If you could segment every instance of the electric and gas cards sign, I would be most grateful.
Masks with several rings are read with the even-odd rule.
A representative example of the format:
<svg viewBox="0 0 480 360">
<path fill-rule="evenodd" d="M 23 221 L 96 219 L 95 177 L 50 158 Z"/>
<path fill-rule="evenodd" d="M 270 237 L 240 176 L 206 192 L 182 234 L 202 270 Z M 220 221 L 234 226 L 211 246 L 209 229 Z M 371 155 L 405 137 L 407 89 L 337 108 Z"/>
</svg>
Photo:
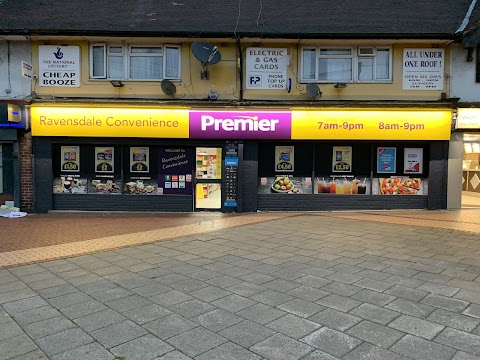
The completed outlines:
<svg viewBox="0 0 480 360">
<path fill-rule="evenodd" d="M 190 138 L 219 139 L 290 139 L 291 135 L 292 117 L 291 112 L 266 112 L 244 111 L 190 111 L 189 116 L 189 130 Z"/>
<path fill-rule="evenodd" d="M 45 45 L 39 47 L 39 85 L 43 87 L 80 87 L 80 50 L 79 46 Z"/>
</svg>

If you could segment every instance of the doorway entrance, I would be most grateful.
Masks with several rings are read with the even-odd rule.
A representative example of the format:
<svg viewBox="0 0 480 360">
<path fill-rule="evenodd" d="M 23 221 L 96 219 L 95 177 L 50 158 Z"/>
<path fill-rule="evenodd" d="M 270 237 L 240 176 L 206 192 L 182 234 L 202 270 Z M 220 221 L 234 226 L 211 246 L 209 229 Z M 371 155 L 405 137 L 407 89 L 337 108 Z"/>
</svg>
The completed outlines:
<svg viewBox="0 0 480 360">
<path fill-rule="evenodd" d="M 462 186 L 462 208 L 480 208 L 480 138 L 480 134 L 464 134 L 464 154 L 463 163 Z"/>
<path fill-rule="evenodd" d="M 197 147 L 195 157 L 196 161 L 195 170 L 195 210 L 222 210 L 222 147 Z"/>
</svg>

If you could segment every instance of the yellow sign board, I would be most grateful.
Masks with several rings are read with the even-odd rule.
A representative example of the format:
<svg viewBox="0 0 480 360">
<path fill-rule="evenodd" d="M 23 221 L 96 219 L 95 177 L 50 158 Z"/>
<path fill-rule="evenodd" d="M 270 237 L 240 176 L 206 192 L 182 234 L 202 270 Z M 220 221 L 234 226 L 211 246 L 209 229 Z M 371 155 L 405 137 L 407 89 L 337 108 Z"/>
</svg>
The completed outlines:
<svg viewBox="0 0 480 360">
<path fill-rule="evenodd" d="M 351 140 L 449 140 L 451 129 L 451 110 L 405 110 L 401 109 L 389 110 L 369 110 L 292 110 L 292 139 L 317 140 L 336 140 L 340 139 Z"/>
<path fill-rule="evenodd" d="M 377 110 L 373 109 L 339 110 L 315 110 L 293 109 L 291 113 L 291 139 L 298 140 L 449 140 L 451 129 L 451 110 L 411 110 L 399 109 Z M 178 138 L 189 138 L 189 109 L 153 108 L 73 107 L 61 106 L 34 106 L 30 109 L 31 117 L 32 136 L 105 137 Z"/>
<path fill-rule="evenodd" d="M 87 137 L 133 137 L 156 138 L 189 138 L 189 110 L 183 109 L 124 108 L 86 107 L 39 107 L 31 107 L 31 124 L 33 136 L 64 136 Z"/>
</svg>

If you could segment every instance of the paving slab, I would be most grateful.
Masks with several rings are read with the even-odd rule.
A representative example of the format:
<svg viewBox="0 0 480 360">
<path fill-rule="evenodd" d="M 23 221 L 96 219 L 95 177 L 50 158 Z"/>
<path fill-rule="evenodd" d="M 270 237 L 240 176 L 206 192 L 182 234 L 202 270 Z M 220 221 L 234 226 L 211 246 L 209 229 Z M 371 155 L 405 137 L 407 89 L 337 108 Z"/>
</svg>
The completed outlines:
<svg viewBox="0 0 480 360">
<path fill-rule="evenodd" d="M 386 217 L 383 212 L 365 213 L 314 213 L 289 215 L 251 214 L 211 220 L 208 231 L 192 223 L 167 228 L 153 225 L 159 219 L 149 216 L 148 230 L 132 230 L 121 234 L 85 239 L 80 236 L 74 244 L 84 253 L 80 256 L 0 270 L 0 302 L 7 311 L 0 319 L 4 332 L 0 334 L 0 345 L 18 337 L 26 343 L 13 358 L 81 358 L 110 359 L 114 356 L 150 357 L 147 349 L 165 348 L 152 356 L 152 360 L 220 359 L 223 353 L 241 359 L 280 359 L 301 358 L 307 360 L 401 359 L 470 360 L 477 357 L 476 348 L 480 332 L 479 298 L 480 269 L 472 254 L 480 250 L 477 239 L 480 231 L 472 232 L 472 220 L 452 221 L 454 213 L 412 211 Z M 10 260 L 29 261 L 49 261 L 49 252 L 63 251 L 62 244 L 46 249 L 41 240 L 28 254 L 23 250 L 12 253 Z M 442 223 L 469 228 L 469 232 L 445 228 Z M 0 239 L 0 268 L 8 255 L 1 252 L 2 244 Z M 194 344 L 187 350 L 189 337 L 196 333 Z M 43 226 L 48 222 L 49 216 L 41 218 Z M 429 227 L 416 223 L 420 217 Z M 37 236 L 32 224 L 30 236 Z M 444 221 L 434 220 L 433 213 Z"/>
</svg>

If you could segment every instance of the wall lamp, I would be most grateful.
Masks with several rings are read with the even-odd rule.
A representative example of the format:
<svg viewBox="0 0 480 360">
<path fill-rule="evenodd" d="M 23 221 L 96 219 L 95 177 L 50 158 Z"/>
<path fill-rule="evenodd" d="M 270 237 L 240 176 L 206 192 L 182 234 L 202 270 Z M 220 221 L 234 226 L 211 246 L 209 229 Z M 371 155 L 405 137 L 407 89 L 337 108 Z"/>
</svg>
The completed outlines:
<svg viewBox="0 0 480 360">
<path fill-rule="evenodd" d="M 345 88 L 347 87 L 347 83 L 337 83 L 333 86 L 336 88 Z"/>
<path fill-rule="evenodd" d="M 113 87 L 124 87 L 124 85 L 121 81 L 117 80 L 110 80 L 111 83 Z"/>
</svg>

